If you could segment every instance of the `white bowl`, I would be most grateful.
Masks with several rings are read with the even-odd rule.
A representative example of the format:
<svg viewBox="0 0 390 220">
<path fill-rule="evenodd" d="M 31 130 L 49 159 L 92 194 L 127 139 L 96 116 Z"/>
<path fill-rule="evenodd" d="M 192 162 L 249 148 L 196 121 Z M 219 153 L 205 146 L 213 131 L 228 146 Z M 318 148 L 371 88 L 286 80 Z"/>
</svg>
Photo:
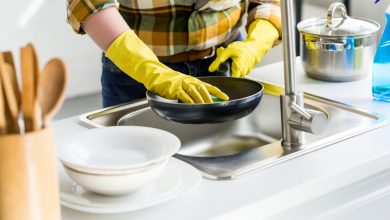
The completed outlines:
<svg viewBox="0 0 390 220">
<path fill-rule="evenodd" d="M 59 145 L 57 151 L 58 156 L 70 177 L 77 183 L 87 189 L 93 192 L 106 195 L 121 195 L 130 193 L 136 191 L 159 177 L 163 170 L 168 159 L 180 149 L 180 140 L 174 135 L 168 132 L 158 129 L 148 127 L 132 126 L 120 126 L 118 127 L 96 128 L 81 133 Z"/>
<path fill-rule="evenodd" d="M 169 159 L 168 158 L 160 162 L 151 166 L 148 166 L 146 170 L 140 170 L 132 172 L 125 174 L 115 174 L 111 175 L 107 174 L 102 175 L 100 174 L 92 174 L 78 171 L 68 167 L 64 166 L 65 170 L 71 179 L 75 182 L 81 186 L 86 190 L 99 194 L 109 196 L 120 196 L 129 194 L 139 190 L 151 183 L 159 177 L 163 172 Z"/>
<path fill-rule="evenodd" d="M 150 127 L 132 126 L 116 126 L 118 127 L 97 128 L 86 131 L 66 141 L 60 145 L 57 150 L 58 156 L 61 162 L 70 168 L 84 172 L 101 174 L 102 172 L 109 173 L 125 172 L 147 166 L 170 157 L 178 151 L 180 147 L 180 140 L 174 135 L 166 131 Z"/>
</svg>

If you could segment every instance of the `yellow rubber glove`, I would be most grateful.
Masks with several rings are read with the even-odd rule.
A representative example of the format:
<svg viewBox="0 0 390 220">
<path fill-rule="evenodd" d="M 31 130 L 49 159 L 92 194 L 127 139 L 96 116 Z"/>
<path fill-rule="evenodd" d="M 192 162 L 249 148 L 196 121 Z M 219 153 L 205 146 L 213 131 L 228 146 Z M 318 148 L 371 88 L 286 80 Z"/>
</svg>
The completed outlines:
<svg viewBox="0 0 390 220">
<path fill-rule="evenodd" d="M 107 57 L 124 72 L 140 83 L 144 84 L 147 89 L 163 97 L 170 99 L 179 99 L 185 103 L 213 103 L 210 94 L 224 100 L 229 100 L 228 96 L 217 88 L 211 85 L 201 81 L 194 77 L 183 74 L 173 70 L 161 63 L 155 55 L 138 37 L 132 30 L 130 30 L 123 33 L 118 37 L 111 44 L 106 52 Z"/>
<path fill-rule="evenodd" d="M 250 73 L 257 63 L 259 63 L 262 58 L 268 51 L 272 47 L 274 42 L 279 38 L 279 34 L 277 29 L 270 22 L 263 19 L 258 19 L 251 23 L 248 30 L 248 34 L 247 38 L 243 41 L 237 41 L 229 44 L 226 49 L 221 47 L 217 51 L 217 57 L 209 67 L 209 71 L 212 72 L 218 70 L 220 64 L 224 62 L 229 59 L 232 59 L 232 65 L 231 69 L 233 77 L 243 77 Z"/>
</svg>

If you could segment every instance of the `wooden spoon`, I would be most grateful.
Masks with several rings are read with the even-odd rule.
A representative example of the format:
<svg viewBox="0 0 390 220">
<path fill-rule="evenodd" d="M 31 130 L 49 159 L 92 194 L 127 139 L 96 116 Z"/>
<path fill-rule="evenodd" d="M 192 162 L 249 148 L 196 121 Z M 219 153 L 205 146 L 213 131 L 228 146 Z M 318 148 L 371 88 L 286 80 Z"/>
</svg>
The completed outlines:
<svg viewBox="0 0 390 220">
<path fill-rule="evenodd" d="M 38 88 L 38 96 L 41 109 L 42 113 L 43 123 L 43 127 L 47 126 L 49 121 L 51 120 L 61 107 L 65 97 L 65 90 L 67 83 L 67 69 L 64 63 L 61 59 L 55 58 L 49 61 L 45 66 L 41 75 Z"/>
</svg>

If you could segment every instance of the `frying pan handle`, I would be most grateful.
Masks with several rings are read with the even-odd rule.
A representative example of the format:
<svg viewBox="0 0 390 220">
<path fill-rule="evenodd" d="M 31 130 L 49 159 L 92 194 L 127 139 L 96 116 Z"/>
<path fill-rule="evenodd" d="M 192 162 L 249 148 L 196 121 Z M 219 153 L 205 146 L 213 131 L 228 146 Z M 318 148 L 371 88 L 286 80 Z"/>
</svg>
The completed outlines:
<svg viewBox="0 0 390 220">
<path fill-rule="evenodd" d="M 231 67 L 232 61 L 233 60 L 229 59 L 227 60 L 223 63 L 221 63 L 218 69 L 215 73 L 214 75 L 217 76 L 225 76 L 230 77 L 231 75 Z"/>
</svg>

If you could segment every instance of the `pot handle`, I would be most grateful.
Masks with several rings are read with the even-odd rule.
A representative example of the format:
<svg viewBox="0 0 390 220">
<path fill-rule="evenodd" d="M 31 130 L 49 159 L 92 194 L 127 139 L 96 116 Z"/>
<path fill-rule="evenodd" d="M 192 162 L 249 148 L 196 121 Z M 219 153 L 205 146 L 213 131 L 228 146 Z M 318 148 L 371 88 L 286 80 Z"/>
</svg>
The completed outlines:
<svg viewBox="0 0 390 220">
<path fill-rule="evenodd" d="M 318 49 L 322 51 L 331 51 L 335 52 L 339 51 L 343 51 L 345 49 L 349 49 L 342 43 L 335 43 L 315 42 L 306 42 L 306 47 L 309 49 Z"/>
<path fill-rule="evenodd" d="M 332 29 L 336 29 L 341 26 L 348 17 L 346 8 L 344 4 L 337 2 L 332 4 L 331 4 L 328 9 L 327 16 L 327 23 L 328 27 Z M 341 11 L 342 21 L 335 25 L 333 20 L 335 17 L 336 12 L 340 10 Z"/>
</svg>

